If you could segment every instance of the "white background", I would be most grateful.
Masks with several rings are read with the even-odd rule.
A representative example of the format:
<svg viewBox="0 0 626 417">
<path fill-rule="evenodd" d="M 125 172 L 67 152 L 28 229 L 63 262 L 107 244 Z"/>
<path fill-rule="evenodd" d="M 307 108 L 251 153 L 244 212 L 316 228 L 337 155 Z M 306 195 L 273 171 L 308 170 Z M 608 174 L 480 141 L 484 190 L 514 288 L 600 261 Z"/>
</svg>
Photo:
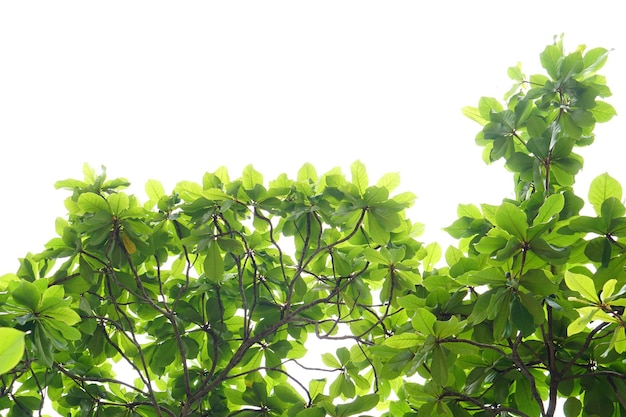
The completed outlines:
<svg viewBox="0 0 626 417">
<path fill-rule="evenodd" d="M 620 114 L 626 111 L 626 40 L 623 14 L 617 1 L 474 1 L 409 1 L 254 1 L 211 2 L 113 1 L 1 1 L 0 10 L 0 274 L 14 271 L 25 252 L 39 252 L 54 233 L 54 218 L 66 214 L 62 202 L 68 193 L 54 190 L 55 180 L 82 177 L 82 163 L 107 167 L 110 178 L 122 176 L 134 182 L 131 191 L 143 196 L 143 185 L 148 178 L 160 179 L 169 191 L 179 180 L 201 181 L 202 173 L 226 166 L 234 179 L 249 162 L 269 180 L 284 171 L 294 177 L 303 162 L 312 162 L 320 174 L 337 165 L 349 173 L 349 165 L 358 159 L 367 165 L 372 183 L 385 172 L 400 172 L 403 181 L 401 189 L 419 195 L 410 217 L 428 226 L 424 241 L 448 242 L 441 228 L 454 221 L 457 203 L 496 203 L 512 195 L 512 176 L 499 166 L 485 166 L 473 138 L 480 127 L 460 114 L 464 105 L 476 105 L 481 95 L 501 98 L 511 85 L 505 70 L 520 60 L 528 73 L 539 70 L 538 55 L 555 36 L 564 32 L 566 48 L 571 51 L 580 44 L 614 49 L 604 70 L 615 97 L 609 99 Z M 585 197 L 589 181 L 605 171 L 626 182 L 624 121 L 620 116 L 597 129 L 597 143 L 581 151 L 587 162 L 578 179 L 577 192 Z"/>
<path fill-rule="evenodd" d="M 250 162 L 269 181 L 283 171 L 294 177 L 304 161 L 314 163 L 320 174 L 337 165 L 349 174 L 349 165 L 358 159 L 365 163 L 373 183 L 385 172 L 400 172 L 402 179 L 401 191 L 412 191 L 419 197 L 410 217 L 428 226 L 424 241 L 449 242 L 440 229 L 454 221 L 457 203 L 496 203 L 512 195 L 512 175 L 499 166 L 485 166 L 474 138 L 480 127 L 460 114 L 464 105 L 476 105 L 481 95 L 501 98 L 511 85 L 505 70 L 520 60 L 528 73 L 539 71 L 539 53 L 562 32 L 569 52 L 581 44 L 615 49 L 603 71 L 615 96 L 608 100 L 622 113 L 625 101 L 626 45 L 623 17 L 616 2 L 562 1 L 439 1 L 435 2 L 307 1 L 231 2 L 91 1 L 15 2 L 0 2 L 0 272 L 14 271 L 25 252 L 39 252 L 54 233 L 54 218 L 66 214 L 62 202 L 68 193 L 54 190 L 55 180 L 82 177 L 82 163 L 106 167 L 110 178 L 124 176 L 134 183 L 130 191 L 142 195 L 146 179 L 160 179 L 169 191 L 180 180 L 201 181 L 203 173 L 225 165 L 234 179 Z M 590 179 L 605 171 L 626 182 L 623 160 L 624 122 L 618 117 L 597 129 L 597 143 L 581 151 L 587 161 L 576 190 L 585 197 Z"/>
</svg>

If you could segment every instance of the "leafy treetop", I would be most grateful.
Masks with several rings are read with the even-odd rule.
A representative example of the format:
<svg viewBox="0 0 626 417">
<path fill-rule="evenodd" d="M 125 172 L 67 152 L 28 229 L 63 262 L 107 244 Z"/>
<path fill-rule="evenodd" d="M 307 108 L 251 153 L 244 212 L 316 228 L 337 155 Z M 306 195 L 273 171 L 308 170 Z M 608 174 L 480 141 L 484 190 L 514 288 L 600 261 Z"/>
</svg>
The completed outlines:
<svg viewBox="0 0 626 417">
<path fill-rule="evenodd" d="M 495 205 L 459 204 L 458 219 L 446 229 L 460 244 L 443 252 L 438 243 L 424 244 L 416 240 L 423 227 L 404 215 L 414 198 L 413 193 L 392 194 L 399 183 L 398 174 L 387 174 L 372 186 L 362 162 L 353 162 L 349 178 L 337 168 L 319 176 L 313 166 L 305 163 L 294 180 L 283 174 L 266 184 L 261 174 L 248 165 L 238 179 L 231 180 L 225 167 L 204 175 L 201 182 L 180 181 L 169 194 L 156 179 L 147 182 L 145 204 L 123 190 L 129 185 L 125 179 L 110 180 L 85 165 L 84 180 L 58 181 L 57 187 L 72 191 L 65 204 L 69 215 L 56 221 L 57 234 L 41 253 L 25 255 L 17 272 L 0 277 L 0 409 L 15 417 L 41 413 L 47 401 L 62 416 L 234 416 L 343 417 L 377 410 L 385 416 L 554 416 L 560 406 L 566 416 L 626 416 L 625 318 L 626 295 L 625 250 L 626 220 L 620 184 L 606 173 L 593 180 L 588 198 L 596 216 L 580 216 L 584 202 L 571 188 L 584 160 L 574 150 L 592 143 L 595 123 L 608 121 L 616 111 L 602 99 L 611 95 L 603 77 L 597 73 L 606 61 L 608 51 L 581 47 L 566 55 L 560 38 L 539 56 L 548 75 L 525 76 L 519 65 L 508 70 L 515 84 L 502 102 L 482 97 L 477 108 L 465 107 L 464 113 L 483 126 L 476 139 L 488 163 L 502 158 L 514 177 L 516 197 Z M 327 341 L 341 341 L 341 348 L 321 354 L 322 365 L 312 365 L 306 360 Z"/>
</svg>

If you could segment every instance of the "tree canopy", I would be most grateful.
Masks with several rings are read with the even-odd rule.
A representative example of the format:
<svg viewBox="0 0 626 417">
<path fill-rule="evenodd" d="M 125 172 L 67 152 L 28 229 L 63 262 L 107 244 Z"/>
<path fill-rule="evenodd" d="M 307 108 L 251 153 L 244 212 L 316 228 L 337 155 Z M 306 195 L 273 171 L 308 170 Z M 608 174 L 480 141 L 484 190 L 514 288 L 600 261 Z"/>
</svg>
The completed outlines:
<svg viewBox="0 0 626 417">
<path fill-rule="evenodd" d="M 555 416 L 558 410 L 566 416 L 626 416 L 626 343 L 624 309 L 626 305 L 626 212 L 620 183 L 605 172 L 593 180 L 586 200 L 574 194 L 574 180 L 584 163 L 576 149 L 593 144 L 595 124 L 610 120 L 616 111 L 602 99 L 612 95 L 600 71 L 608 56 L 607 49 L 580 47 L 568 54 L 559 38 L 539 55 L 546 74 L 524 75 L 520 64 L 507 70 L 514 84 L 501 101 L 487 97 L 462 112 L 483 127 L 476 137 L 486 163 L 501 160 L 513 176 L 515 198 L 505 198 L 500 205 L 459 204 L 458 218 L 446 229 L 459 243 L 444 250 L 437 244 L 418 241 L 423 226 L 406 217 L 415 195 L 395 192 L 400 180 L 397 174 L 386 174 L 372 186 L 365 166 L 356 160 L 346 176 L 339 168 L 319 175 L 312 164 L 304 164 L 294 179 L 283 173 L 269 182 L 250 165 L 234 180 L 225 167 L 204 175 L 199 182 L 181 181 L 168 193 L 157 179 L 146 182 L 146 202 L 125 191 L 130 182 L 84 166 L 84 180 L 59 180 L 55 187 L 69 191 L 66 217 L 56 219 L 56 234 L 42 252 L 22 257 L 18 271 L 0 276 L 0 411 L 12 417 L 44 414 L 50 406 L 62 416 L 234 416 L 343 417 L 368 413 L 392 417 L 427 416 Z M 588 215 L 581 213 L 587 201 L 593 211 Z"/>
</svg>

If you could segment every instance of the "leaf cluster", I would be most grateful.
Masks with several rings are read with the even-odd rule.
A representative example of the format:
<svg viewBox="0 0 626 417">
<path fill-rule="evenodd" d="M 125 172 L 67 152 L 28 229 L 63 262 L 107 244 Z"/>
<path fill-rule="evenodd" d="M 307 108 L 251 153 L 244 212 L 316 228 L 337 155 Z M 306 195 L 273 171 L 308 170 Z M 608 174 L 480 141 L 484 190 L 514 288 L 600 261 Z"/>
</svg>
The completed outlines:
<svg viewBox="0 0 626 417">
<path fill-rule="evenodd" d="M 423 244 L 417 240 L 423 225 L 409 221 L 405 213 L 415 199 L 411 193 L 393 194 L 400 181 L 397 174 L 388 174 L 371 186 L 364 164 L 355 161 L 348 177 L 336 168 L 320 176 L 312 165 L 305 164 L 294 179 L 283 174 L 268 182 L 250 165 L 233 181 L 225 167 L 204 175 L 200 182 L 181 181 L 168 193 L 157 180 L 147 181 L 145 204 L 125 191 L 126 179 L 108 180 L 85 165 L 83 181 L 65 180 L 56 185 L 71 192 L 66 201 L 67 217 L 56 221 L 57 236 L 49 241 L 43 253 L 25 255 L 17 272 L 0 277 L 0 408 L 12 416 L 27 416 L 43 409 L 46 400 L 63 416 L 235 416 L 342 417 L 375 411 L 388 417 L 465 416 L 554 416 L 560 406 L 565 416 L 626 416 L 626 334 L 625 209 L 621 184 L 606 172 L 592 181 L 587 198 L 594 215 L 582 215 L 585 200 L 574 193 L 573 183 L 584 162 L 576 149 L 593 144 L 595 124 L 608 121 L 616 112 L 603 98 L 611 96 L 604 77 L 598 74 L 609 54 L 603 47 L 566 53 L 560 38 L 539 55 L 545 74 L 525 76 L 519 64 L 508 71 L 514 82 L 503 103 L 488 97 L 463 112 L 483 127 L 475 138 L 487 162 L 503 159 L 513 178 L 515 197 L 496 205 L 460 204 L 457 219 L 446 230 L 460 243 L 443 250 L 437 243 Z M 320 363 L 309 363 L 310 356 L 319 356 Z M 333 343 L 334 352 L 319 348 Z"/>
</svg>

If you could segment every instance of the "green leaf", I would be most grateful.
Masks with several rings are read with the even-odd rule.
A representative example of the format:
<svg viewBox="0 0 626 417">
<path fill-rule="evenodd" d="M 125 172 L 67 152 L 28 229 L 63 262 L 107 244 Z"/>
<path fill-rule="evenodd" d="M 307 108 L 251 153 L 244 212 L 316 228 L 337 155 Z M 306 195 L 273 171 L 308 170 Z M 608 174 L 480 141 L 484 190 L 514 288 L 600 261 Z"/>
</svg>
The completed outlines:
<svg viewBox="0 0 626 417">
<path fill-rule="evenodd" d="M 603 101 L 597 100 L 595 106 L 590 110 L 596 122 L 601 123 L 607 122 L 617 115 L 615 108 L 610 104 Z"/>
<path fill-rule="evenodd" d="M 616 279 L 609 279 L 604 283 L 603 288 L 601 293 L 602 295 L 602 300 L 605 301 L 611 297 L 613 295 L 617 281 Z"/>
<path fill-rule="evenodd" d="M 425 251 L 426 249 L 426 257 L 423 259 L 424 271 L 432 271 L 441 258 L 442 254 L 441 248 L 439 244 L 434 242 L 426 246 Z"/>
<path fill-rule="evenodd" d="M 533 221 L 533 225 L 544 223 L 550 221 L 552 217 L 558 214 L 563 208 L 565 203 L 565 197 L 561 194 L 553 194 L 548 197 L 540 208 L 537 215 Z"/>
<path fill-rule="evenodd" d="M 72 179 L 65 179 L 67 180 L 62 180 L 55 182 L 54 187 L 57 189 L 63 188 L 72 190 L 73 189 L 79 189 L 87 187 L 87 183 L 78 180 Z"/>
<path fill-rule="evenodd" d="M 617 327 L 615 330 L 614 335 L 612 340 L 614 349 L 617 353 L 622 354 L 626 351 L 626 331 L 624 327 Z"/>
<path fill-rule="evenodd" d="M 217 243 L 222 250 L 226 252 L 231 253 L 238 256 L 243 254 L 245 250 L 243 244 L 239 240 L 231 238 L 221 237 L 217 237 Z"/>
<path fill-rule="evenodd" d="M 413 348 L 423 344 L 424 337 L 413 333 L 399 333 L 401 334 L 394 335 L 384 341 L 384 345 L 394 348 L 400 349 Z"/>
<path fill-rule="evenodd" d="M 560 61 L 562 60 L 563 56 L 562 52 L 560 48 L 554 45 L 548 45 L 545 49 L 540 55 L 540 60 L 543 67 L 548 73 L 553 80 L 560 78 L 558 72 Z"/>
<path fill-rule="evenodd" d="M 53 318 L 47 318 L 41 321 L 42 325 L 48 333 L 52 338 L 52 340 L 56 341 L 57 345 L 65 345 L 68 340 L 80 340 L 82 335 L 79 330 Z"/>
<path fill-rule="evenodd" d="M 513 80 L 521 82 L 524 81 L 525 78 L 522 72 L 521 65 L 519 61 L 516 66 L 512 67 L 509 67 L 507 71 L 507 75 Z"/>
<path fill-rule="evenodd" d="M 506 246 L 508 239 L 501 237 L 483 236 L 479 242 L 474 245 L 474 247 L 478 252 L 487 254 L 491 255 L 495 252 L 500 250 Z"/>
<path fill-rule="evenodd" d="M 351 165 L 352 183 L 356 186 L 358 191 L 360 195 L 363 195 L 366 189 L 368 188 L 369 182 L 368 176 L 364 164 L 357 160 Z"/>
<path fill-rule="evenodd" d="M 107 200 L 111 211 L 113 215 L 118 216 L 125 210 L 129 208 L 129 200 L 128 196 L 124 193 L 114 193 L 109 196 Z"/>
<path fill-rule="evenodd" d="M 298 172 L 297 177 L 298 181 L 302 181 L 311 180 L 315 184 L 318 180 L 318 176 L 316 170 L 313 165 L 307 162 L 307 163 L 303 164 L 303 165 Z"/>
<path fill-rule="evenodd" d="M 75 311 L 68 307 L 55 307 L 47 309 L 42 309 L 40 312 L 43 316 L 59 321 L 71 326 L 81 321 L 81 318 Z"/>
<path fill-rule="evenodd" d="M 326 415 L 326 411 L 322 408 L 318 407 L 314 407 L 310 408 L 306 408 L 298 412 L 295 416 L 296 417 L 323 417 Z"/>
<path fill-rule="evenodd" d="M 414 313 L 417 309 L 424 307 L 424 300 L 418 297 L 414 294 L 408 294 L 397 298 L 398 305 Z"/>
<path fill-rule="evenodd" d="M 38 309 L 40 302 L 41 298 L 41 294 L 38 288 L 33 284 L 27 281 L 22 281 L 18 287 L 14 289 L 11 293 L 14 301 L 23 306 L 28 308 L 30 311 L 34 312 Z"/>
<path fill-rule="evenodd" d="M 362 396 L 358 397 L 353 401 L 349 403 L 345 404 L 340 404 L 336 406 L 336 412 L 335 417 L 345 417 L 356 414 L 362 413 L 370 410 L 376 406 L 379 402 L 379 398 L 378 394 L 369 394 Z"/>
<path fill-rule="evenodd" d="M 610 197 L 601 203 L 601 215 L 602 219 L 606 222 L 607 226 L 609 225 L 611 220 L 621 217 L 626 213 L 626 209 L 620 200 L 614 197 Z"/>
<path fill-rule="evenodd" d="M 219 282 L 223 279 L 224 273 L 224 263 L 219 246 L 216 241 L 211 241 L 208 246 L 208 252 L 205 258 L 204 263 L 204 270 L 206 278 L 211 282 L 215 283 Z"/>
<path fill-rule="evenodd" d="M 464 106 L 466 107 L 462 107 L 462 114 L 468 118 L 478 123 L 482 126 L 486 125 L 488 123 L 488 119 L 483 118 L 478 108 L 470 106 Z"/>
<path fill-rule="evenodd" d="M 289 385 L 278 385 L 274 387 L 274 392 L 278 399 L 291 405 L 301 404 L 305 403 L 303 399 L 297 392 L 294 388 Z"/>
<path fill-rule="evenodd" d="M 202 196 L 209 200 L 214 201 L 220 201 L 229 200 L 233 198 L 221 190 L 216 188 L 210 188 L 202 191 Z"/>
<path fill-rule="evenodd" d="M 400 175 L 397 173 L 386 173 L 380 178 L 376 184 L 376 186 L 384 188 L 389 192 L 391 192 L 397 188 L 400 184 Z"/>
<path fill-rule="evenodd" d="M 481 97 L 479 100 L 478 108 L 480 116 L 487 121 L 491 119 L 491 114 L 501 112 L 503 111 L 503 106 L 499 101 L 494 98 L 486 97 Z"/>
<path fill-rule="evenodd" d="M 434 334 L 433 331 L 433 327 L 436 320 L 436 316 L 426 309 L 422 308 L 422 309 L 417 310 L 411 322 L 414 329 L 420 332 L 424 335 Z"/>
<path fill-rule="evenodd" d="M 466 325 L 466 321 L 459 322 L 456 316 L 452 316 L 449 320 L 445 321 L 441 321 L 439 320 L 434 323 L 434 332 L 437 339 L 445 339 L 449 337 L 456 336 L 461 333 L 462 333 Z"/>
<path fill-rule="evenodd" d="M 10 283 L 16 281 L 14 282 L 20 281 L 20 279 L 16 274 L 10 273 L 8 273 L 1 276 L 0 277 L 0 291 L 6 291 Z"/>
<path fill-rule="evenodd" d="M 578 398 L 574 397 L 568 397 L 563 404 L 563 410 L 565 417 L 575 417 L 579 416 L 582 410 L 582 404 Z"/>
<path fill-rule="evenodd" d="M 542 413 L 539 405 L 533 397 L 530 382 L 526 377 L 521 377 L 516 380 L 515 385 L 515 401 L 519 410 L 523 412 L 529 416 L 538 416 Z"/>
<path fill-rule="evenodd" d="M 602 235 L 607 232 L 607 226 L 605 222 L 600 218 L 585 216 L 581 216 L 571 220 L 568 227 L 571 231 L 578 232 L 590 232 Z"/>
<path fill-rule="evenodd" d="M 596 315 L 600 310 L 596 307 L 581 307 L 576 310 L 580 315 L 577 319 L 570 323 L 567 328 L 567 335 L 571 336 L 581 332 L 586 329 L 588 324 L 593 320 Z"/>
<path fill-rule="evenodd" d="M 371 263 L 375 264 L 388 265 L 391 263 L 389 258 L 388 251 L 385 250 L 385 255 L 380 250 L 376 250 L 368 247 L 363 250 L 363 254 L 366 260 Z"/>
<path fill-rule="evenodd" d="M 313 379 L 309 381 L 309 391 L 312 399 L 314 399 L 319 395 L 323 394 L 325 385 L 327 381 L 324 377 L 324 379 Z"/>
<path fill-rule="evenodd" d="M 597 294 L 593 280 L 585 275 L 566 271 L 564 275 L 565 281 L 567 285 L 571 290 L 576 291 L 585 299 L 594 303 L 599 303 L 600 301 Z"/>
<path fill-rule="evenodd" d="M 432 358 L 430 371 L 433 381 L 437 384 L 441 386 L 446 386 L 448 379 L 448 367 L 447 362 L 446 353 L 443 347 L 437 344 L 432 351 Z"/>
<path fill-rule="evenodd" d="M 528 227 L 527 218 L 524 212 L 516 206 L 505 201 L 496 211 L 496 225 L 522 241 L 526 240 L 526 235 Z"/>
<path fill-rule="evenodd" d="M 534 238 L 531 242 L 530 249 L 539 257 L 547 262 L 550 262 L 556 264 L 562 264 L 566 262 L 570 253 L 569 248 L 565 247 L 557 247 L 548 243 L 544 239 L 538 238 Z"/>
<path fill-rule="evenodd" d="M 609 51 L 604 48 L 599 47 L 588 50 L 585 54 L 583 58 L 583 69 L 580 73 L 577 79 L 582 80 L 590 77 L 595 74 L 603 67 L 606 62 L 608 58 Z"/>
<path fill-rule="evenodd" d="M 588 196 L 589 202 L 592 204 L 597 215 L 601 215 L 601 210 L 602 204 L 607 198 L 613 197 L 618 200 L 622 200 L 622 189 L 621 184 L 607 173 L 604 173 L 594 179 L 591 183 Z"/>
<path fill-rule="evenodd" d="M 8 372 L 16 366 L 20 361 L 24 353 L 25 342 L 24 339 L 25 335 L 24 332 L 11 328 L 2 327 L 0 330 L 0 376 Z"/>
<path fill-rule="evenodd" d="M 253 190 L 257 184 L 262 185 L 263 183 L 263 176 L 259 172 L 255 170 L 251 164 L 245 167 L 243 171 L 242 180 L 242 185 L 245 190 Z"/>
<path fill-rule="evenodd" d="M 525 338 L 533 333 L 535 329 L 534 318 L 522 304 L 519 299 L 520 298 L 515 297 L 512 302 L 511 311 L 511 320 L 517 327 Z"/>
<path fill-rule="evenodd" d="M 542 296 L 548 296 L 554 294 L 558 291 L 558 284 L 554 282 L 546 275 L 546 271 L 538 269 L 532 269 L 525 272 L 520 278 L 520 285 L 528 290 L 532 293 Z"/>
<path fill-rule="evenodd" d="M 102 211 L 110 213 L 110 209 L 108 204 L 106 200 L 102 197 L 96 194 L 91 192 L 87 192 L 80 195 L 77 201 L 79 208 L 85 212 L 94 213 L 98 211 Z"/>
<path fill-rule="evenodd" d="M 181 181 L 176 184 L 175 189 L 174 189 L 176 193 L 180 194 L 181 198 L 188 201 L 195 200 L 203 195 L 203 190 L 201 185 L 197 183 L 189 181 Z"/>
<path fill-rule="evenodd" d="M 584 128 L 589 127 L 593 127 L 596 121 L 595 120 L 592 112 L 585 110 L 578 109 L 571 112 L 569 114 L 573 123 L 577 126 Z"/>
<path fill-rule="evenodd" d="M 584 416 L 616 416 L 613 402 L 608 399 L 606 395 L 610 395 L 613 391 L 612 387 L 604 382 L 603 380 L 599 380 L 594 386 L 587 388 L 583 400 Z"/>
<path fill-rule="evenodd" d="M 322 355 L 322 361 L 325 365 L 335 369 L 341 369 L 342 367 L 341 363 L 335 358 L 335 356 L 330 353 L 325 353 L 323 354 Z"/>
<path fill-rule="evenodd" d="M 145 185 L 145 191 L 150 200 L 157 201 L 162 197 L 165 196 L 165 191 L 163 186 L 159 180 L 149 179 Z"/>
</svg>

